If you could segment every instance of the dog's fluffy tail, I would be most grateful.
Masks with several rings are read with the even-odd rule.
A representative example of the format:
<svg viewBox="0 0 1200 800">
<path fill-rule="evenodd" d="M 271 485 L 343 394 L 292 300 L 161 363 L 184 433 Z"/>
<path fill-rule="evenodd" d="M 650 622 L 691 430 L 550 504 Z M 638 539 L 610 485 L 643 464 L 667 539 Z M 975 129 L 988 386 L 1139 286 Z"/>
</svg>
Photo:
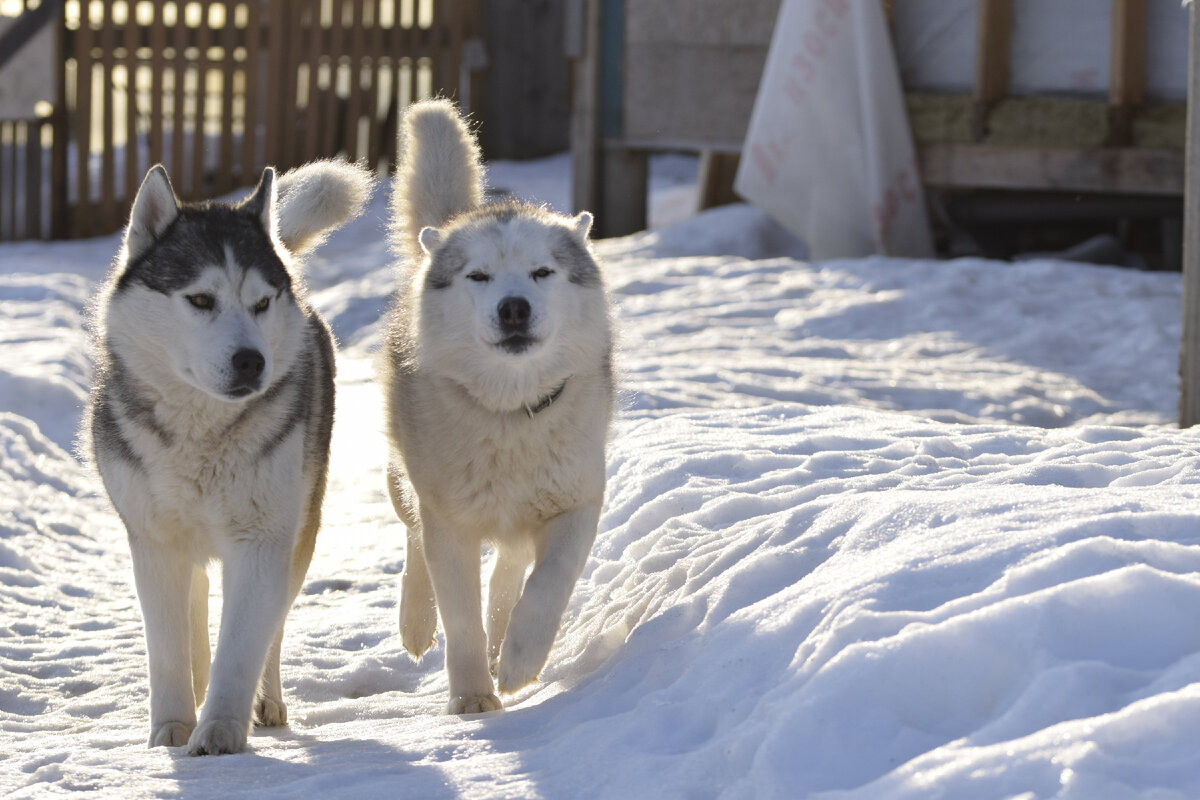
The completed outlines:
<svg viewBox="0 0 1200 800">
<path fill-rule="evenodd" d="M 299 256 L 322 243 L 332 231 L 359 216 L 374 190 L 374 176 L 364 168 L 344 161 L 324 160 L 309 163 L 288 172 L 279 178 L 276 212 L 280 239 L 290 252 Z"/>
<path fill-rule="evenodd" d="M 391 239 L 393 247 L 404 263 L 412 263 L 420 257 L 419 233 L 425 226 L 440 227 L 459 214 L 480 206 L 483 194 L 483 170 L 480 153 L 474 137 L 453 103 L 443 98 L 413 103 L 405 113 L 400 128 L 398 162 L 395 173 L 391 202 L 392 218 Z"/>
</svg>

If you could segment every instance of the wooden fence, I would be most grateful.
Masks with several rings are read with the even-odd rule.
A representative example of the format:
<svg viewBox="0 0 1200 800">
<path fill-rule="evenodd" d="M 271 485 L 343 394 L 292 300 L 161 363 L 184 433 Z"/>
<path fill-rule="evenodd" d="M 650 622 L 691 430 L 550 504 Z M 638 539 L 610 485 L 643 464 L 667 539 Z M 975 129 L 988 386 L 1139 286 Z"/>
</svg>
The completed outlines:
<svg viewBox="0 0 1200 800">
<path fill-rule="evenodd" d="M 263 164 L 285 169 L 315 158 L 339 155 L 385 170 L 394 161 L 396 117 L 407 102 L 434 94 L 457 95 L 463 42 L 473 33 L 467 0 L 194 0 L 177 2 L 67 0 L 58 22 L 60 69 L 53 112 L 42 120 L 0 121 L 0 239 L 91 236 L 110 233 L 121 227 L 142 175 L 153 163 L 164 163 L 181 198 L 207 198 L 255 183 Z"/>
</svg>

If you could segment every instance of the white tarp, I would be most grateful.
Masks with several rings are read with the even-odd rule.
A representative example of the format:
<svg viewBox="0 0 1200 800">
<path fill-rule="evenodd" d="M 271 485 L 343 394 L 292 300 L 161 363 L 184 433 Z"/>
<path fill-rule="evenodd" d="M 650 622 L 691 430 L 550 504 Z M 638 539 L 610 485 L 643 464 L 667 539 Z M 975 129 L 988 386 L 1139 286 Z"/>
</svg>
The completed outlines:
<svg viewBox="0 0 1200 800">
<path fill-rule="evenodd" d="M 735 190 L 805 240 L 813 260 L 878 254 L 928 258 L 933 252 L 923 194 L 888 30 L 881 3 L 846 0 L 783 0 L 743 148 Z"/>
</svg>

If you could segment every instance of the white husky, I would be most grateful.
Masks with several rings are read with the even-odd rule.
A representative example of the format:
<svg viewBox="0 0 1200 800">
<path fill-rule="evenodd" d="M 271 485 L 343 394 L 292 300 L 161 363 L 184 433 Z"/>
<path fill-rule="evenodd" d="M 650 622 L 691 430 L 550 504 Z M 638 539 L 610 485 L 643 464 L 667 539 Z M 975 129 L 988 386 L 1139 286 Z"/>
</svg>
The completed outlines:
<svg viewBox="0 0 1200 800">
<path fill-rule="evenodd" d="M 321 241 L 327 231 L 358 215 L 372 188 L 369 174 L 346 163 L 316 162 L 281 177 L 277 196 L 275 173 L 268 167 L 252 196 L 240 204 L 180 205 L 161 165 L 150 169 L 135 199 L 123 245 L 92 312 L 98 372 L 89 415 L 90 452 L 127 531 L 146 631 L 150 678 L 150 746 L 187 746 L 192 755 L 230 753 L 244 748 L 252 718 L 267 726 L 287 723 L 278 668 L 284 618 L 301 585 L 312 554 L 324 492 L 333 409 L 334 347 L 326 325 L 304 300 L 294 258 Z M 210 673 L 207 561 L 222 560 L 224 597 L 218 642 Z M 205 702 L 198 726 L 195 709 Z"/>
<path fill-rule="evenodd" d="M 406 562 L 402 578 L 400 628 L 405 649 L 418 657 L 432 645 L 439 605 L 445 631 L 450 713 L 474 713 L 499 709 L 492 673 L 501 692 L 513 692 L 536 680 L 547 659 L 563 613 L 594 541 L 605 487 L 605 447 L 613 400 L 609 309 L 601 275 L 587 242 L 592 217 L 584 212 L 571 219 L 516 202 L 482 205 L 482 173 L 476 144 L 452 103 L 432 100 L 411 106 L 402 125 L 400 160 L 393 189 L 394 241 L 405 275 L 389 320 L 384 376 L 390 444 L 389 487 L 395 509 L 408 528 Z M 482 543 L 491 542 L 498 551 L 489 589 L 486 637 L 482 620 L 480 564 Z"/>
</svg>

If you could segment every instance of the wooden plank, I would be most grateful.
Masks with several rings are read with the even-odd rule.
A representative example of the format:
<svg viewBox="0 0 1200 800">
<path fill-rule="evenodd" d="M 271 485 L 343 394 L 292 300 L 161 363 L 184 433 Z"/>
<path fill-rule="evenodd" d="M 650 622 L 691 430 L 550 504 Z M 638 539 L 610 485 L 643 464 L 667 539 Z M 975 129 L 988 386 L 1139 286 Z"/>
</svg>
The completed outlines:
<svg viewBox="0 0 1200 800">
<path fill-rule="evenodd" d="M 285 7 L 285 0 L 270 0 L 266 24 L 267 42 L 266 53 L 275 55 L 267 58 L 267 92 L 261 106 L 264 110 L 264 162 L 269 165 L 280 164 L 283 138 L 281 134 L 282 118 L 282 96 L 284 92 L 284 79 L 283 75 L 285 62 L 291 63 L 291 59 L 285 59 L 281 54 L 285 53 L 287 47 L 295 47 L 294 43 L 285 41 L 286 13 L 291 10 Z"/>
<path fill-rule="evenodd" d="M 974 108 L 973 121 L 973 135 L 977 141 L 986 135 L 988 113 L 993 105 L 1007 93 L 1010 69 L 1011 35 L 1013 21 L 1011 0 L 978 0 L 977 12 L 976 46 L 973 97 Z"/>
<path fill-rule="evenodd" d="M 1112 0 L 1108 142 L 1110 146 L 1129 145 L 1132 141 L 1132 126 L 1133 118 L 1144 99 L 1146 79 L 1147 11 L 1145 0 Z"/>
<path fill-rule="evenodd" d="M 28 239 L 42 238 L 43 200 L 43 185 L 45 176 L 43 172 L 43 154 L 42 133 L 45 120 L 32 120 L 25 123 L 26 137 L 26 162 L 25 167 L 26 185 L 24 191 L 25 224 L 24 237 Z"/>
<path fill-rule="evenodd" d="M 1200 57 L 1200 17 L 1194 2 L 1189 7 L 1189 39 L 1186 167 L 1184 203 L 1182 332 L 1179 364 L 1180 384 L 1179 426 L 1186 429 L 1200 421 L 1200 115 Z"/>
<path fill-rule="evenodd" d="M 125 68 L 127 77 L 126 92 L 126 148 L 121 211 L 122 222 L 135 195 L 141 170 L 140 145 L 138 134 L 138 61 L 139 31 L 135 13 L 135 3 L 129 2 L 124 30 L 123 45 L 126 51 Z"/>
<path fill-rule="evenodd" d="M 193 199 L 205 198 L 209 193 L 206 171 L 206 151 L 208 145 L 206 131 L 207 105 L 208 97 L 207 87 L 210 64 L 208 53 L 210 41 L 210 31 L 208 25 L 208 13 L 210 4 L 202 4 L 201 9 L 201 18 L 199 26 L 195 30 L 197 56 L 194 65 L 196 76 L 195 112 L 191 159 L 190 183 L 188 188 L 189 196 Z"/>
<path fill-rule="evenodd" d="M 235 64 L 233 51 L 235 46 L 233 4 L 225 3 L 226 11 L 222 27 L 214 31 L 217 35 L 217 43 L 222 54 L 219 72 L 221 79 L 221 118 L 219 140 L 219 155 L 216 174 L 217 193 L 226 193 L 238 186 L 237 175 L 238 171 L 234 153 L 234 118 Z"/>
<path fill-rule="evenodd" d="M 243 65 L 244 104 L 243 133 L 241 160 L 241 183 L 252 186 L 255 182 L 258 112 L 262 98 L 261 92 L 264 88 L 259 80 L 260 44 L 262 32 L 261 3 L 253 2 L 246 4 L 247 14 L 245 37 L 246 59 Z M 269 59 L 273 62 L 280 59 Z"/>
<path fill-rule="evenodd" d="M 366 159 L 368 169 L 374 171 L 378 169 L 383 152 L 383 122 L 380 118 L 379 96 L 381 87 L 380 83 L 383 67 L 383 54 L 381 36 L 379 0 L 373 0 L 367 5 L 370 9 L 370 24 L 367 30 L 367 42 L 366 47 L 369 54 L 369 82 L 366 91 L 366 103 L 365 116 L 369 119 L 367 149 L 363 155 Z"/>
<path fill-rule="evenodd" d="M 19 183 L 17 179 L 18 163 L 17 153 L 18 149 L 17 132 L 19 122 L 6 120 L 0 122 L 0 239 L 15 239 L 17 228 L 17 204 L 16 199 Z"/>
<path fill-rule="evenodd" d="M 76 101 L 74 124 L 75 144 L 77 152 L 76 167 L 76 179 L 77 195 L 72 214 L 72 234 L 78 238 L 93 235 L 91 210 L 90 149 L 92 103 L 92 57 L 93 33 L 90 20 L 90 4 L 81 4 L 80 26 L 76 32 L 74 56 L 77 64 L 75 93 Z"/>
<path fill-rule="evenodd" d="M 148 161 L 151 166 L 162 162 L 164 145 L 165 77 L 167 66 L 165 55 L 167 44 L 167 29 L 163 20 L 161 7 L 157 4 L 149 4 L 153 15 L 148 34 L 151 52 L 150 69 L 150 128 L 149 132 Z"/>
<path fill-rule="evenodd" d="M 177 16 L 172 27 L 172 44 L 174 49 L 172 94 L 173 99 L 171 139 L 171 160 L 168 170 L 178 190 L 182 185 L 185 175 L 185 106 L 188 65 L 186 60 L 187 30 L 182 18 L 183 11 L 182 4 L 176 3 Z"/>
<path fill-rule="evenodd" d="M 101 149 L 101 192 L 100 205 L 96 212 L 98 229 L 94 232 L 101 234 L 108 233 L 117 227 L 115 180 L 116 123 L 114 109 L 116 87 L 113 75 L 115 63 L 116 33 L 111 4 L 103 3 L 101 14 L 101 61 L 103 68 L 100 86 L 103 115 L 101 125 L 102 136 Z"/>
<path fill-rule="evenodd" d="M 311 15 L 309 19 L 308 38 L 308 55 L 305 61 L 308 65 L 308 79 L 305 114 L 303 150 L 294 156 L 292 160 L 296 165 L 316 155 L 322 148 L 321 132 L 322 112 L 321 104 L 322 92 L 318 85 L 322 50 L 322 25 L 320 17 L 319 2 L 310 2 Z M 290 105 L 295 105 L 296 97 L 290 99 Z"/>
<path fill-rule="evenodd" d="M 433 55 L 433 68 L 431 92 L 435 96 L 439 94 L 460 99 L 460 68 L 464 44 L 465 26 L 469 17 L 466 5 L 471 0 L 444 0 L 442 4 L 443 14 L 439 17 L 436 13 L 437 4 L 434 5 L 435 14 L 431 30 L 440 40 L 441 46 Z M 560 48 L 562 44 L 560 29 L 556 43 Z"/>
<path fill-rule="evenodd" d="M 344 146 L 347 158 L 352 161 L 365 157 L 365 152 L 359 152 L 358 144 L 359 124 L 362 113 L 362 102 L 363 98 L 362 79 L 365 53 L 364 30 L 364 13 L 362 7 L 370 0 L 352 0 L 346 5 L 350 10 L 349 27 L 350 39 L 348 48 L 349 64 L 349 95 L 345 102 L 345 115 L 343 135 Z"/>
<path fill-rule="evenodd" d="M 927 185 L 943 187 L 1030 189 L 1163 195 L 1177 195 L 1183 192 L 1183 154 L 1172 150 L 1120 148 L 1099 148 L 1089 149 L 941 143 L 918 146 L 918 153 L 922 178 Z"/>
<path fill-rule="evenodd" d="M 56 41 L 58 57 L 57 82 L 54 107 L 51 117 L 51 186 L 49 231 L 51 238 L 60 239 L 69 237 L 71 212 L 68 197 L 68 149 L 70 120 L 67 104 L 67 70 L 68 52 L 64 5 L 58 13 Z"/>
<path fill-rule="evenodd" d="M 331 21 L 331 44 L 328 54 L 330 81 L 328 92 L 322 93 L 323 101 L 323 119 L 321 125 L 319 151 L 306 155 L 312 157 L 330 155 L 338 151 L 341 143 L 342 133 L 341 125 L 344 114 L 338 94 L 338 82 L 340 67 L 340 58 L 345 46 L 345 30 L 342 24 L 342 9 L 347 0 L 333 0 L 333 13 Z"/>
</svg>

